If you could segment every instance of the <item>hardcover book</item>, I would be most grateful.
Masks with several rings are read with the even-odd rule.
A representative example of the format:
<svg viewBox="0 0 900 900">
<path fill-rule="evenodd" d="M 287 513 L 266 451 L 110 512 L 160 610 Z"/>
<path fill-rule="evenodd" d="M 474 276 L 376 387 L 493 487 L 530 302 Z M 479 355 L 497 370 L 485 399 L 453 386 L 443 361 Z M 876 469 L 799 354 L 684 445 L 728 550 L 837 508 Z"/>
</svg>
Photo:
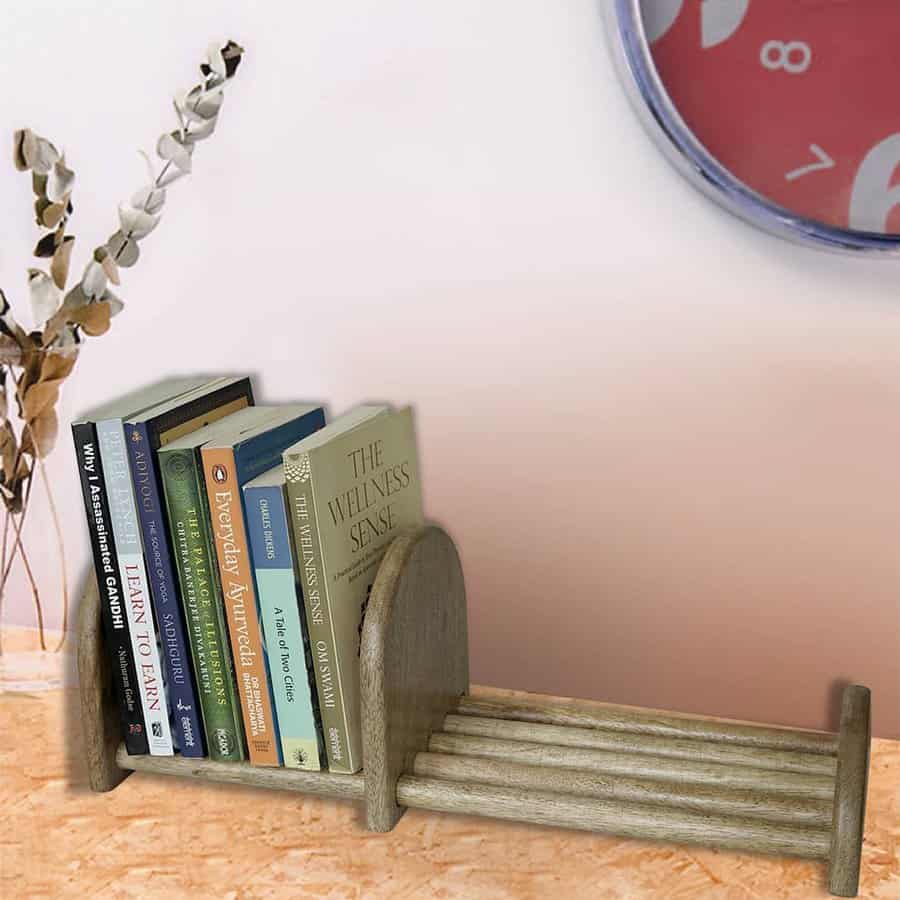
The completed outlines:
<svg viewBox="0 0 900 900">
<path fill-rule="evenodd" d="M 251 764 L 277 766 L 282 762 L 272 690 L 260 621 L 242 498 L 242 486 L 279 462 L 284 449 L 324 426 L 324 413 L 320 406 L 291 405 L 279 407 L 257 407 L 258 416 L 228 431 L 222 431 L 203 443 L 200 448 L 219 576 L 230 638 L 247 746 Z"/>
<path fill-rule="evenodd" d="M 319 770 L 325 758 L 320 718 L 304 611 L 292 554 L 292 539 L 285 495 L 284 465 L 279 465 L 244 485 L 244 504 L 262 626 L 265 640 L 284 767 Z"/>
<path fill-rule="evenodd" d="M 362 768 L 359 654 L 363 620 L 372 585 L 385 550 L 400 531 L 423 524 L 421 489 L 411 410 L 393 411 L 386 407 L 362 406 L 284 452 L 284 466 L 297 562 L 300 572 L 329 769 L 353 774 Z"/>
<path fill-rule="evenodd" d="M 174 400 L 127 418 L 125 430 L 131 473 L 138 502 L 139 523 L 145 555 L 150 590 L 162 647 L 162 660 L 176 748 L 186 757 L 201 757 L 206 754 L 201 714 L 188 648 L 184 616 L 172 560 L 172 545 L 162 501 L 162 490 L 156 455 L 157 450 L 184 434 L 190 433 L 254 402 L 249 378 L 222 377 L 208 381 L 200 387 Z"/>
<path fill-rule="evenodd" d="M 83 416 L 71 425 L 79 467 L 84 502 L 101 601 L 101 614 L 105 647 L 110 663 L 114 688 L 122 719 L 126 749 L 132 755 L 146 754 L 150 750 L 132 623 L 134 611 L 126 593 L 127 580 L 122 578 L 122 563 L 117 552 L 113 529 L 110 502 L 95 422 L 135 413 L 196 388 L 204 382 L 203 378 L 180 378 L 161 381 L 131 393 Z M 156 738 L 157 747 L 166 745 L 164 739 Z"/>
</svg>

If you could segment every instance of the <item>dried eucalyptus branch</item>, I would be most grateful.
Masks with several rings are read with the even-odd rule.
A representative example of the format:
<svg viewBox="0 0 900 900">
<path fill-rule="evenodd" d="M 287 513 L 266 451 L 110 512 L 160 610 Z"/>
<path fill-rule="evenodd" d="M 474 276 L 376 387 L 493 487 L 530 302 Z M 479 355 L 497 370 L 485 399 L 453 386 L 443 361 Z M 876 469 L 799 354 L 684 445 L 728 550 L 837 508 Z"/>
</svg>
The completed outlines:
<svg viewBox="0 0 900 900">
<path fill-rule="evenodd" d="M 119 227 L 108 240 L 95 249 L 78 283 L 66 290 L 75 237 L 66 233 L 74 209 L 71 198 L 76 176 L 54 144 L 28 129 L 15 131 L 13 153 L 16 169 L 31 173 L 36 223 L 42 233 L 34 249 L 34 257 L 49 260 L 49 269 L 27 269 L 33 322 L 31 331 L 22 327 L 0 289 L 0 492 L 6 512 L 3 561 L 0 571 L 0 613 L 5 589 L 16 555 L 28 565 L 21 537 L 36 468 L 54 448 L 59 432 L 57 405 L 61 386 L 71 374 L 85 338 L 103 335 L 124 305 L 108 286 L 120 284 L 119 269 L 132 267 L 140 257 L 139 244 L 158 225 L 169 185 L 190 172 L 195 144 L 214 133 L 223 100 L 225 84 L 235 75 L 244 50 L 231 40 L 223 47 L 211 45 L 201 66 L 202 82 L 174 98 L 177 127 L 159 138 L 155 150 L 161 164 L 159 172 L 145 153 L 150 174 L 148 183 L 118 208 Z M 12 386 L 17 408 L 15 423 L 11 414 L 8 388 Z M 31 577 L 40 624 L 43 618 L 37 588 Z M 10 520 L 13 532 L 12 548 L 6 553 Z M 49 496 L 49 479 L 41 478 Z"/>
</svg>

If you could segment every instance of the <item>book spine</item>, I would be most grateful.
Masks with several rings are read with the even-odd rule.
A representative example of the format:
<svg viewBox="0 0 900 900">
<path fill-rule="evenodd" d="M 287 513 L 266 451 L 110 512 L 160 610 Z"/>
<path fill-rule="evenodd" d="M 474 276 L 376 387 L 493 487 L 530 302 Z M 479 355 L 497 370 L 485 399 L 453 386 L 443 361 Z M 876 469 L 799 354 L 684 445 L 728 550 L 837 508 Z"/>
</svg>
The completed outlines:
<svg viewBox="0 0 900 900">
<path fill-rule="evenodd" d="M 94 425 L 87 423 L 73 426 L 72 430 L 99 592 L 105 651 L 108 657 L 123 729 L 126 751 L 132 755 L 148 754 L 149 749 L 137 684 L 137 675 L 131 651 L 131 639 L 125 610 L 117 555 L 111 533 L 108 501 Z"/>
<path fill-rule="evenodd" d="M 126 424 L 126 434 L 132 478 L 136 495 L 151 594 L 163 647 L 162 656 L 174 726 L 175 745 L 184 757 L 198 758 L 205 756 L 204 737 L 194 680 L 189 659 L 184 619 L 173 569 L 169 537 L 162 508 L 158 473 L 146 423 Z"/>
<path fill-rule="evenodd" d="M 110 510 L 112 530 L 122 582 L 140 694 L 147 732 L 150 755 L 170 755 L 174 753 L 157 637 L 148 591 L 148 582 L 139 533 L 133 487 L 128 466 L 124 430 L 121 420 L 109 420 L 97 423 L 97 433 Z"/>
<path fill-rule="evenodd" d="M 327 606 L 320 540 L 311 483 L 309 454 L 284 454 L 286 489 L 289 502 L 296 561 L 301 575 L 300 581 L 312 654 L 329 770 L 353 774 L 355 762 L 349 758 L 345 718 L 335 659 L 335 641 L 330 612 Z"/>
<path fill-rule="evenodd" d="M 179 584 L 209 755 L 217 761 L 239 761 L 244 759 L 243 732 L 235 694 L 234 678 L 212 548 L 208 533 L 208 514 L 199 466 L 193 449 L 159 451 L 158 457 Z"/>
<path fill-rule="evenodd" d="M 315 688 L 308 669 L 304 638 L 305 624 L 297 592 L 283 488 L 279 486 L 244 487 L 244 499 L 251 552 L 277 716 L 284 767 L 317 770 L 321 767 Z"/>
<path fill-rule="evenodd" d="M 211 527 L 236 673 L 247 745 L 251 764 L 259 766 L 277 766 L 281 764 L 280 748 L 274 714 L 274 706 L 263 641 L 245 526 L 241 492 L 233 452 L 230 448 L 205 448 L 201 450 L 208 505 L 211 513 Z"/>
</svg>

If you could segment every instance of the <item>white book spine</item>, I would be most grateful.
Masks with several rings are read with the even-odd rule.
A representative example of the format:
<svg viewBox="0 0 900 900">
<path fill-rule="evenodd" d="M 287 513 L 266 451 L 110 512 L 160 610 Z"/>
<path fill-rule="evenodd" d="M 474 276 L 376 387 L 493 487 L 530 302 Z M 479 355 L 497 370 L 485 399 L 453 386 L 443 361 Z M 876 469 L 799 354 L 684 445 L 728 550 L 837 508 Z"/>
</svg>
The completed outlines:
<svg viewBox="0 0 900 900">
<path fill-rule="evenodd" d="M 97 422 L 96 427 L 105 483 L 109 500 L 111 527 L 118 557 L 136 670 L 149 747 L 151 755 L 173 755 L 174 751 L 155 626 L 138 520 L 136 503 L 128 461 L 123 423 L 121 418 Z"/>
</svg>

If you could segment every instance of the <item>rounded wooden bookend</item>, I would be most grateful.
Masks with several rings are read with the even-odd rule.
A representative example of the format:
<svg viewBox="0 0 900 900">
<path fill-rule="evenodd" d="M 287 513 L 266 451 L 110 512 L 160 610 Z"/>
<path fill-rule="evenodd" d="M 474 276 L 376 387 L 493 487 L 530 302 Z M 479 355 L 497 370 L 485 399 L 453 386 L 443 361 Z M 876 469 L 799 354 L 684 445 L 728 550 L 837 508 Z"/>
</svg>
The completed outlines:
<svg viewBox="0 0 900 900">
<path fill-rule="evenodd" d="M 869 689 L 860 685 L 849 685 L 843 694 L 829 859 L 829 889 L 835 896 L 856 897 L 858 890 L 862 848 L 871 738 Z"/>
</svg>

